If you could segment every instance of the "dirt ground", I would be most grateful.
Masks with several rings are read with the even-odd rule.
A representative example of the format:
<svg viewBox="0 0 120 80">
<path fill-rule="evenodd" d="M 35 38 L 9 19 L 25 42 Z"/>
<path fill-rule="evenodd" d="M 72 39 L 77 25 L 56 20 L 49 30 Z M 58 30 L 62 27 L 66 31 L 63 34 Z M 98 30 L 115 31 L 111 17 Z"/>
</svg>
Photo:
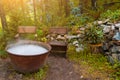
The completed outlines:
<svg viewBox="0 0 120 80">
<path fill-rule="evenodd" d="M 100 78 L 102 77 L 98 75 L 98 76 L 94 78 L 93 77 L 92 78 L 90 73 L 90 76 L 88 73 L 83 73 L 88 71 L 85 71 L 88 69 L 85 69 L 79 65 L 79 67 L 78 65 L 76 69 L 75 65 L 76 64 L 72 62 L 66 59 L 67 58 L 53 56 L 49 56 L 47 60 L 46 61 L 46 62 L 49 67 L 46 78 L 44 79 L 47 80 L 109 80 L 109 78 Z M 6 59 L 0 59 L 0 80 L 23 80 L 23 74 L 17 73 L 13 68 L 10 62 L 10 59 L 8 58 Z M 85 75 L 89 75 L 89 76 L 85 77 Z M 31 80 L 35 80 L 33 79 L 28 79 Z"/>
<path fill-rule="evenodd" d="M 47 75 L 45 79 L 46 80 L 81 80 L 80 77 L 81 76 L 77 73 L 75 71 L 73 67 L 73 63 L 64 58 L 61 57 L 49 56 L 46 62 L 47 63 L 49 67 Z M 19 73 L 16 72 L 13 68 L 10 62 L 10 59 L 8 58 L 6 59 L 0 59 L 0 80 L 23 80 L 23 75 Z M 32 80 L 34 79 L 29 79 Z"/>
<path fill-rule="evenodd" d="M 77 73 L 75 71 L 73 67 L 73 63 L 64 58 L 51 56 L 52 57 L 49 57 L 47 61 L 49 66 L 50 66 L 50 68 L 48 72 L 48 74 L 46 80 L 81 80 L 80 77 L 81 76 Z"/>
</svg>

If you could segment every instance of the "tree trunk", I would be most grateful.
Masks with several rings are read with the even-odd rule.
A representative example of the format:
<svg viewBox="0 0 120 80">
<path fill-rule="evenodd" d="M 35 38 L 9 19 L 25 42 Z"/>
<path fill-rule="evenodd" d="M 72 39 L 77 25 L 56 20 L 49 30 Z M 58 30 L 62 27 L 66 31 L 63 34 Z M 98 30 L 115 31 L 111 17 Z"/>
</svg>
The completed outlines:
<svg viewBox="0 0 120 80">
<path fill-rule="evenodd" d="M 37 1 L 33 0 L 33 4 L 34 12 L 34 20 L 36 26 L 36 20 L 37 22 L 36 15 L 36 2 Z"/>
<path fill-rule="evenodd" d="M 64 5 L 66 17 L 69 16 L 70 12 L 70 8 L 69 4 L 70 0 L 65 0 L 65 7 Z"/>
<path fill-rule="evenodd" d="M 5 14 L 2 4 L 0 2 L 0 14 L 2 26 L 2 28 L 4 31 L 7 27 L 6 17 Z"/>
<path fill-rule="evenodd" d="M 81 0 L 79 0 L 79 6 L 81 15 L 83 12 L 83 6 L 81 2 Z"/>
<path fill-rule="evenodd" d="M 24 2 L 25 1 L 21 0 L 21 3 L 22 13 L 24 16 L 24 22 L 25 20 L 25 9 Z"/>
<path fill-rule="evenodd" d="M 58 16 L 61 16 L 62 14 L 63 6 L 63 2 L 64 1 L 60 0 L 57 2 L 59 3 L 59 7 Z"/>
<path fill-rule="evenodd" d="M 96 4 L 97 0 L 91 0 L 91 5 L 93 10 L 97 10 L 97 5 Z"/>
</svg>

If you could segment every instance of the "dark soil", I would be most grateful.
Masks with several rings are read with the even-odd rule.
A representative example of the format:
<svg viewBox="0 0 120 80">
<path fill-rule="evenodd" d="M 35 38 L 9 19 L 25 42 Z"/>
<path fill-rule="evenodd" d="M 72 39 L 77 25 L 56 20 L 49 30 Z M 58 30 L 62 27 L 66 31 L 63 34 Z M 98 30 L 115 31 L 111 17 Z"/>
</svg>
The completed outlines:
<svg viewBox="0 0 120 80">
<path fill-rule="evenodd" d="M 60 57 L 50 56 L 47 61 L 50 68 L 49 69 L 48 74 L 46 80 L 80 80 L 80 75 L 76 73 L 73 67 L 73 63 L 64 58 Z"/>
<path fill-rule="evenodd" d="M 73 63 L 69 61 L 63 57 L 61 57 L 49 56 L 47 60 L 47 63 L 49 67 L 46 78 L 45 80 L 81 80 L 80 77 L 80 75 L 76 73 L 73 67 Z M 10 59 L 8 58 L 6 59 L 0 59 L 0 80 L 23 80 L 23 74 L 17 73 L 13 68 L 10 62 Z M 28 79 L 31 80 L 35 80 L 33 79 Z"/>
</svg>

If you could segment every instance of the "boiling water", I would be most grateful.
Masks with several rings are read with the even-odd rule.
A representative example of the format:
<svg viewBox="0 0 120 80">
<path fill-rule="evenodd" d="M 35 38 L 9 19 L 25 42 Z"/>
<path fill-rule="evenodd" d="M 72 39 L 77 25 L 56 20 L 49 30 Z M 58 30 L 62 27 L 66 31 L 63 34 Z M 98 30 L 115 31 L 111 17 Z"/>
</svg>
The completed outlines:
<svg viewBox="0 0 120 80">
<path fill-rule="evenodd" d="M 36 55 L 43 54 L 49 51 L 45 48 L 37 45 L 28 44 L 26 45 L 21 45 L 12 47 L 7 50 L 9 52 L 13 54 L 22 55 Z"/>
</svg>

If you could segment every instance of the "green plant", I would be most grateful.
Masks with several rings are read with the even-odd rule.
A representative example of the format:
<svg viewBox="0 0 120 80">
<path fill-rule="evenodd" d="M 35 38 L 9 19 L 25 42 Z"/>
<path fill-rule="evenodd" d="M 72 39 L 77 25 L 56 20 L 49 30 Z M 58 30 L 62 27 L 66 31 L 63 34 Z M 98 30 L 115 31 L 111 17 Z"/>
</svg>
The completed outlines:
<svg viewBox="0 0 120 80">
<path fill-rule="evenodd" d="M 85 42 L 86 42 L 90 44 L 97 44 L 101 43 L 104 39 L 102 28 L 98 27 L 97 26 L 97 25 L 92 24 L 88 24 L 87 28 L 85 29 L 84 38 Z"/>
<path fill-rule="evenodd" d="M 7 51 L 1 50 L 0 51 L 0 58 L 4 58 L 3 59 L 8 57 L 8 56 L 6 52 Z"/>
<path fill-rule="evenodd" d="M 77 70 L 79 74 L 84 73 L 81 75 L 91 77 L 95 77 L 94 78 L 98 76 L 100 79 L 101 80 L 106 80 L 108 79 L 107 75 L 108 77 L 110 73 L 111 74 L 113 70 L 112 68 L 107 61 L 106 57 L 101 54 L 97 53 L 99 54 L 91 54 L 89 49 L 88 48 L 86 48 L 82 51 L 78 52 L 75 52 L 75 47 L 71 45 L 69 45 L 67 53 L 68 53 L 67 55 L 70 60 L 75 62 L 74 67 L 75 65 L 75 70 L 77 66 L 78 69 Z M 110 80 L 113 80 L 115 79 L 111 79 L 111 78 L 110 76 Z M 87 47 L 87 45 L 85 45 L 86 47 Z"/>
<path fill-rule="evenodd" d="M 101 15 L 101 19 L 111 19 L 113 21 L 120 20 L 120 10 L 114 10 L 116 11 L 108 10 L 102 14 Z"/>
<path fill-rule="evenodd" d="M 114 71 L 113 75 L 112 73 L 113 76 L 116 80 L 120 80 L 120 62 L 118 61 L 116 61 L 116 62 L 112 67 Z"/>
<path fill-rule="evenodd" d="M 39 69 L 39 71 L 34 73 L 28 73 L 24 75 L 22 80 L 44 80 L 47 74 L 48 68 L 49 70 L 49 66 L 48 65 L 44 65 L 44 67 Z"/>
</svg>

